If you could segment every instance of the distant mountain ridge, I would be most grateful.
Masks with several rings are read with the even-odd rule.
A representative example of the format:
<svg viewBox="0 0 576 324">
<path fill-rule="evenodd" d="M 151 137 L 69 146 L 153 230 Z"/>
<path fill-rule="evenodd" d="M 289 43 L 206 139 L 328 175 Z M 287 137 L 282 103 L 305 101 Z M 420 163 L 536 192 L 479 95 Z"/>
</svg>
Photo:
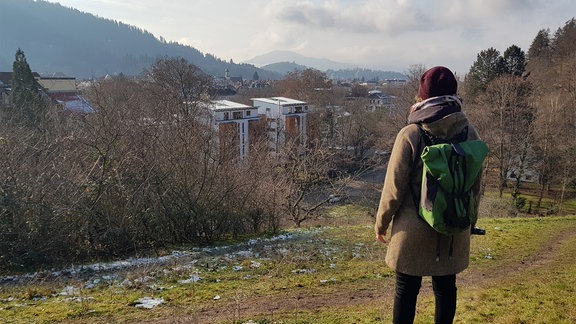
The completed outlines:
<svg viewBox="0 0 576 324">
<path fill-rule="evenodd" d="M 266 54 L 260 55 L 244 62 L 259 66 L 263 69 L 279 73 L 284 75 L 290 72 L 301 71 L 307 68 L 313 68 L 325 72 L 328 78 L 336 80 L 353 80 L 380 81 L 392 79 L 408 79 L 403 73 L 392 71 L 384 71 L 362 68 L 349 64 L 336 62 L 331 60 L 307 57 L 290 51 L 273 51 Z"/>
<path fill-rule="evenodd" d="M 226 70 L 231 77 L 240 77 L 251 80 L 256 71 L 259 79 L 280 79 L 289 72 L 313 68 L 326 72 L 327 76 L 334 79 L 359 80 L 379 80 L 404 77 L 401 73 L 396 72 L 361 69 L 353 65 L 325 59 L 307 57 L 290 51 L 275 51 L 261 55 L 240 64 L 225 61 L 212 54 L 205 54 L 192 47 L 173 42 L 168 42 L 140 28 L 97 16 L 43 0 L 0 0 L 0 71 L 11 72 L 15 54 L 18 48 L 22 49 L 33 71 L 48 75 L 52 75 L 60 73 L 80 79 L 98 78 L 109 74 L 135 76 L 147 69 L 160 57 L 182 57 L 208 74 L 214 76 L 224 76 Z"/>
<path fill-rule="evenodd" d="M 295 63 L 296 62 L 278 62 L 276 63 L 268 64 L 260 67 L 262 68 L 262 69 L 282 74 L 282 75 L 286 75 L 288 73 L 298 71 L 302 71 L 308 68 L 307 66 Z"/>
<path fill-rule="evenodd" d="M 267 65 L 280 62 L 293 62 L 297 64 L 317 69 L 321 71 L 345 69 L 355 68 L 355 65 L 337 62 L 327 59 L 314 58 L 301 55 L 291 51 L 281 51 L 279 50 L 260 55 L 246 61 L 245 63 L 253 64 L 260 67 Z"/>
<path fill-rule="evenodd" d="M 232 76 L 239 76 L 250 80 L 256 71 L 261 79 L 279 79 L 281 75 L 261 69 L 249 64 L 236 64 L 224 61 L 211 54 L 204 54 L 192 47 L 156 38 L 150 33 L 137 27 L 102 18 L 54 3 L 50 3 L 42 0 L 0 0 L 0 54 L 0 71 L 11 71 L 15 53 L 19 47 L 25 52 L 28 62 L 33 70 L 45 74 L 62 73 L 79 78 L 101 77 L 107 74 L 137 75 L 161 57 L 183 57 L 206 73 L 215 76 L 223 76 L 226 68 Z"/>
</svg>

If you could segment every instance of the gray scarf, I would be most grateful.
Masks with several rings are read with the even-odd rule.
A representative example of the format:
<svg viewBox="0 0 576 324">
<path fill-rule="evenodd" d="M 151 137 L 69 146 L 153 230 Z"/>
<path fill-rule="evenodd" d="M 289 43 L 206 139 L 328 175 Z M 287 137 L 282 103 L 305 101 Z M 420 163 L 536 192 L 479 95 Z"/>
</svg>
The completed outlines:
<svg viewBox="0 0 576 324">
<path fill-rule="evenodd" d="M 461 98 L 455 95 L 443 96 L 433 97 L 417 103 L 412 106 L 408 118 L 408 124 L 413 124 L 430 123 L 438 120 L 450 114 L 461 111 L 462 102 Z"/>
</svg>

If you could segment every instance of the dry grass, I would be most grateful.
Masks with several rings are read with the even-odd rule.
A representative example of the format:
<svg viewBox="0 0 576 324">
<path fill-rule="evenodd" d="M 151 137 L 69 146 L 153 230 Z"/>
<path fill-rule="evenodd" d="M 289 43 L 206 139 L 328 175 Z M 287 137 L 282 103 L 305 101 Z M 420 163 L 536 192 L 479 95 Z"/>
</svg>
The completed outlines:
<svg viewBox="0 0 576 324">
<path fill-rule="evenodd" d="M 106 280 L 103 273 L 93 273 L 84 277 L 37 280 L 26 284 L 12 285 L 4 284 L 0 289 L 0 316 L 9 323 L 135 323 L 147 320 L 156 323 L 255 323 L 390 323 L 394 275 L 383 263 L 385 249 L 373 240 L 372 222 L 362 211 L 356 211 L 340 205 L 331 215 L 342 225 L 286 231 L 284 239 L 268 238 L 205 250 L 195 250 L 194 255 L 183 263 L 176 260 L 162 266 L 141 267 L 113 273 L 113 277 Z M 573 323 L 576 319 L 576 311 L 570 305 L 576 304 L 574 291 L 576 274 L 576 217 L 549 217 L 545 218 L 484 218 L 478 223 L 488 230 L 487 236 L 473 238 L 471 268 L 460 275 L 459 305 L 456 323 Z M 417 323 L 431 323 L 433 316 L 433 298 L 426 280 L 418 305 Z M 164 299 L 164 304 L 150 309 L 136 308 L 135 301 L 145 296 Z M 356 218 L 362 225 L 347 225 L 346 217 Z M 201 281 L 182 283 L 195 275 L 202 277 Z"/>
</svg>

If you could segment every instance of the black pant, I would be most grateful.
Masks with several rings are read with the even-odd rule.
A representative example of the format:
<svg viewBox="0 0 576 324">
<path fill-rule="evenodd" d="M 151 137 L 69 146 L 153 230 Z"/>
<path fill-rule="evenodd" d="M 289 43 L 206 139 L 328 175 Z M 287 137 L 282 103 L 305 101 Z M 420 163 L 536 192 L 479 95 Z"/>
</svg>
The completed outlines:
<svg viewBox="0 0 576 324">
<path fill-rule="evenodd" d="M 417 297 L 421 286 L 422 276 L 412 276 L 397 272 L 396 275 L 396 288 L 393 313 L 393 324 L 409 324 L 413 323 L 415 315 Z M 448 275 L 446 276 L 432 276 L 433 289 L 435 297 L 435 324 L 451 324 L 455 315 L 456 305 L 456 275 Z"/>
</svg>

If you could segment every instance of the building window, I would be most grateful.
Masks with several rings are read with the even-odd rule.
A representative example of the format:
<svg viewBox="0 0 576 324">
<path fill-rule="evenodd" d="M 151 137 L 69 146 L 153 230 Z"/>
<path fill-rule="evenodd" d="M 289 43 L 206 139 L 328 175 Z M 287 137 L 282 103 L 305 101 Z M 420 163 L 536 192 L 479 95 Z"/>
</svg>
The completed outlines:
<svg viewBox="0 0 576 324">
<path fill-rule="evenodd" d="M 251 111 L 247 110 L 246 113 L 247 118 L 249 116 L 251 116 Z"/>
<path fill-rule="evenodd" d="M 224 120 L 228 120 L 229 118 L 229 112 L 224 112 Z"/>
<path fill-rule="evenodd" d="M 295 113 L 302 113 L 303 111 L 302 106 L 299 106 L 295 107 Z"/>
<path fill-rule="evenodd" d="M 242 111 L 235 111 L 237 112 L 233 112 L 233 119 L 242 119 L 243 116 Z"/>
</svg>

